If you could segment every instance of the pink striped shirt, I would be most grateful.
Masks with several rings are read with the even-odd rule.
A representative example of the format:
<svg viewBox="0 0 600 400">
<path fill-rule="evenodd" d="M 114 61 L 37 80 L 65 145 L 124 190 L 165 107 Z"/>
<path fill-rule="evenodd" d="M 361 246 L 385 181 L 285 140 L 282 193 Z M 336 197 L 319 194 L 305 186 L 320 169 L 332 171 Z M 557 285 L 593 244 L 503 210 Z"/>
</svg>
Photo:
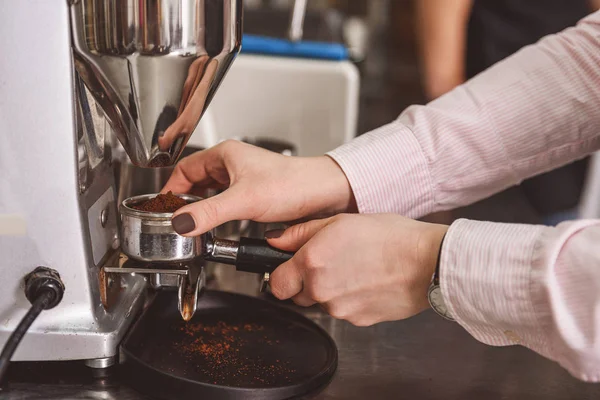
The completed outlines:
<svg viewBox="0 0 600 400">
<path fill-rule="evenodd" d="M 559 167 L 600 149 L 600 15 L 600 11 L 581 21 L 578 26 L 545 38 L 536 45 L 528 47 L 426 106 L 411 106 L 395 121 L 329 153 L 347 174 L 361 213 L 393 212 L 416 218 L 435 212 L 470 204 L 537 174 Z M 442 250 L 441 273 L 442 291 L 450 311 L 464 328 L 481 342 L 494 346 L 523 345 L 559 363 L 578 379 L 600 382 L 600 220 L 581 220 L 550 227 L 457 220 L 450 228 Z"/>
</svg>

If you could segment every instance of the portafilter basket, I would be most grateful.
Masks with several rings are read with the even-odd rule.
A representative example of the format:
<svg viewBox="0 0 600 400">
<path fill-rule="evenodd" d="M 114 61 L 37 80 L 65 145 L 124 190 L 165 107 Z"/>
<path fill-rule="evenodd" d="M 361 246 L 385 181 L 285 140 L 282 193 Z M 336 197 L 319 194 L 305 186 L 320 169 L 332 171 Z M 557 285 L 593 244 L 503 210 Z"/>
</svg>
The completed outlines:
<svg viewBox="0 0 600 400">
<path fill-rule="evenodd" d="M 126 198 L 120 205 L 121 225 L 121 246 L 122 252 L 132 259 L 146 263 L 187 263 L 203 255 L 203 237 L 184 237 L 176 233 L 172 226 L 171 220 L 173 213 L 148 212 L 135 209 L 134 207 L 154 198 L 157 194 L 148 194 Z M 201 200 L 201 198 L 190 195 L 177 195 L 189 204 Z"/>
</svg>

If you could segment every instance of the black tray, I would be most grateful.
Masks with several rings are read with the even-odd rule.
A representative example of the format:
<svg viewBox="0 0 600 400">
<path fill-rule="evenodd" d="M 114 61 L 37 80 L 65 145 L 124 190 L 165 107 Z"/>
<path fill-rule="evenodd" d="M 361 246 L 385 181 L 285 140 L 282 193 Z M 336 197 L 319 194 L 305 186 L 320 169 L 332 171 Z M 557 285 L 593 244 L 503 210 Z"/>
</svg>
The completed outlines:
<svg viewBox="0 0 600 400">
<path fill-rule="evenodd" d="M 174 292 L 161 292 L 136 323 L 121 346 L 125 359 L 122 371 L 125 381 L 139 391 L 161 399 L 286 399 L 303 396 L 321 389 L 330 381 L 337 367 L 338 354 L 335 344 L 329 335 L 312 321 L 293 311 L 261 299 L 218 291 L 205 291 L 199 300 L 198 310 L 191 322 L 183 322 L 177 308 L 177 298 Z"/>
</svg>

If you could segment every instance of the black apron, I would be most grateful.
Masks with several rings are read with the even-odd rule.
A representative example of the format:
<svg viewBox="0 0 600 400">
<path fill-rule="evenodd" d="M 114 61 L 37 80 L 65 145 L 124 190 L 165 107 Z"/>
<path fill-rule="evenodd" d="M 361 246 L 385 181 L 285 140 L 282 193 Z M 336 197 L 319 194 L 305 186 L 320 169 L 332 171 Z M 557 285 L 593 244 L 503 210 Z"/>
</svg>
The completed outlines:
<svg viewBox="0 0 600 400">
<path fill-rule="evenodd" d="M 515 53 L 523 47 L 535 43 L 546 35 L 557 33 L 576 24 L 580 20 L 592 12 L 587 0 L 474 0 L 468 27 L 467 40 L 466 63 L 467 78 L 471 78 L 501 60 Z M 532 205 L 542 216 L 571 209 L 579 203 L 587 169 L 587 158 L 525 181 L 521 184 L 521 188 Z"/>
</svg>

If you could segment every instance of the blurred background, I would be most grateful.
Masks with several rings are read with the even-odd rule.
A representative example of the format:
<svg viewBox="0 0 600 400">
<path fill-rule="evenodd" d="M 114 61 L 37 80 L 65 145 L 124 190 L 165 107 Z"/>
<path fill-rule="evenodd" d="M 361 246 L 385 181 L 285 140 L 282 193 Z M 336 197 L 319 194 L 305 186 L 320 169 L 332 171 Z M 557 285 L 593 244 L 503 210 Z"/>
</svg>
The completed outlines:
<svg viewBox="0 0 600 400">
<path fill-rule="evenodd" d="M 420 78 L 419 61 L 417 46 L 416 13 L 415 3 L 419 0 L 308 0 L 304 28 L 304 39 L 310 41 L 343 43 L 349 48 L 350 56 L 359 69 L 361 82 L 360 87 L 360 102 L 357 132 L 364 133 L 391 121 L 398 116 L 403 109 L 412 104 L 425 102 L 425 97 Z M 244 25 L 245 33 L 283 38 L 287 37 L 293 0 L 245 0 L 246 9 Z"/>
</svg>

